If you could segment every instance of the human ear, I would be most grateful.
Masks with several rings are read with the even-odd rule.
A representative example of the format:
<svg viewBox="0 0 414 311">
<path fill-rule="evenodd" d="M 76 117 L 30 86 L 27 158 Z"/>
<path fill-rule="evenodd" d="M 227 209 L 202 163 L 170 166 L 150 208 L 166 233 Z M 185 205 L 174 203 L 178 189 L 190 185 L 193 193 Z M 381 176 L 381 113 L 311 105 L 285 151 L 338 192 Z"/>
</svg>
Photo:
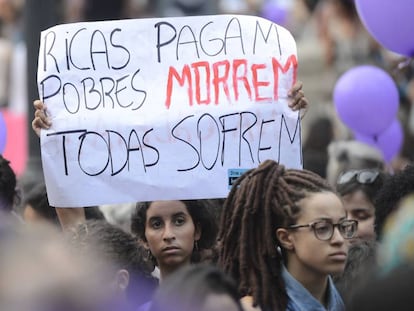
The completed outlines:
<svg viewBox="0 0 414 311">
<path fill-rule="evenodd" d="M 115 283 L 116 291 L 119 292 L 125 292 L 128 287 L 129 283 L 129 280 L 130 276 L 128 271 L 124 269 L 121 269 L 117 271 L 115 277 Z"/>
<path fill-rule="evenodd" d="M 293 250 L 294 248 L 294 244 L 292 240 L 292 238 L 288 230 L 284 228 L 278 228 L 276 231 L 276 237 L 280 244 L 282 248 L 286 249 L 287 250 Z"/>
<path fill-rule="evenodd" d="M 196 241 L 200 240 L 202 232 L 201 227 L 201 226 L 198 222 L 195 226 L 194 241 Z"/>
</svg>

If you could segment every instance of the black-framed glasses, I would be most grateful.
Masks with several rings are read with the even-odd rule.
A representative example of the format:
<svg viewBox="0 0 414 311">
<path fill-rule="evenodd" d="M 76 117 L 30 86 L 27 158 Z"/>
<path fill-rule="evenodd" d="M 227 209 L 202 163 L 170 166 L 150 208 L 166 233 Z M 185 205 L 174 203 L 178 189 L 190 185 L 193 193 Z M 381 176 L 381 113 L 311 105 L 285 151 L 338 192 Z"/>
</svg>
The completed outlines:
<svg viewBox="0 0 414 311">
<path fill-rule="evenodd" d="M 331 239 L 334 233 L 335 226 L 337 227 L 341 235 L 345 239 L 352 239 L 355 235 L 357 231 L 358 225 L 358 220 L 350 220 L 346 219 L 339 222 L 335 224 L 331 222 L 326 220 L 322 220 L 314 222 L 309 224 L 301 225 L 292 225 L 287 227 L 287 229 L 295 229 L 309 227 L 312 229 L 316 238 L 322 241 L 326 241 Z"/>
<path fill-rule="evenodd" d="M 344 184 L 349 182 L 353 179 L 355 178 L 358 183 L 363 184 L 371 184 L 375 182 L 380 173 L 379 170 L 373 169 L 364 169 L 360 170 L 351 170 L 343 172 L 340 174 L 337 180 L 337 185 L 339 185 Z"/>
</svg>

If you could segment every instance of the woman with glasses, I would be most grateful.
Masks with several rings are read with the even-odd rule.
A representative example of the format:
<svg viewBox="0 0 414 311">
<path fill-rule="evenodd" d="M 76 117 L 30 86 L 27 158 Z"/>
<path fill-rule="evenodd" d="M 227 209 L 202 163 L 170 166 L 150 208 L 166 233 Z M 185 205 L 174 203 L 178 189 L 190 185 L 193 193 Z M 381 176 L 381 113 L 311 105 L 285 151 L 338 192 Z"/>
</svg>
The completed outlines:
<svg viewBox="0 0 414 311">
<path fill-rule="evenodd" d="M 338 178 L 336 187 L 338 192 L 342 197 L 346 211 L 348 215 L 348 219 L 353 219 L 358 221 L 358 230 L 353 241 L 354 242 L 360 240 L 375 240 L 374 222 L 375 218 L 375 209 L 374 200 L 379 190 L 382 186 L 387 175 L 387 174 L 378 169 L 364 169 L 360 170 L 349 170 L 341 173 Z"/>
<path fill-rule="evenodd" d="M 274 161 L 267 160 L 254 169 L 247 172 L 236 181 L 224 205 L 219 236 L 220 247 L 218 264 L 237 281 L 240 295 L 245 297 L 241 301 L 250 302 L 264 310 L 345 310 L 344 305 L 329 275 L 341 273 L 345 266 L 348 250 L 348 240 L 354 237 L 357 230 L 357 221 L 348 219 L 342 201 L 329 184 L 317 174 L 307 170 L 288 169 Z"/>
</svg>

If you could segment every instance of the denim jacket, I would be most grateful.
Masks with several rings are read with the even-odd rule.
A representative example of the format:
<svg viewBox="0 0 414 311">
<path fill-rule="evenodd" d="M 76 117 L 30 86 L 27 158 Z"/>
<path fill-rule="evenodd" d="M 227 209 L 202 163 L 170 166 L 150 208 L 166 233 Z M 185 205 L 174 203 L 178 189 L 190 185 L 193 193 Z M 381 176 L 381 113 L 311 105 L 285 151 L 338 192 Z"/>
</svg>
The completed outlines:
<svg viewBox="0 0 414 311">
<path fill-rule="evenodd" d="M 308 290 L 289 273 L 284 266 L 282 269 L 282 275 L 285 282 L 286 289 L 288 297 L 288 304 L 286 310 L 289 311 L 344 311 L 345 307 L 342 299 L 334 285 L 332 280 L 329 276 L 328 281 L 328 305 L 326 309 L 317 299 L 312 296 Z"/>
</svg>

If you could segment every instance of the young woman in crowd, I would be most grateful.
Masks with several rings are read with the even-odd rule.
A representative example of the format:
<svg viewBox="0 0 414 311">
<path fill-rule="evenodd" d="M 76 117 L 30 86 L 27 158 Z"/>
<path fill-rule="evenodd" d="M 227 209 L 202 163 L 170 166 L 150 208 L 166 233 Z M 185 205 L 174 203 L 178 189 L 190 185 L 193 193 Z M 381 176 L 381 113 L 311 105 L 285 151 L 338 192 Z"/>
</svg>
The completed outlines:
<svg viewBox="0 0 414 311">
<path fill-rule="evenodd" d="M 344 304 L 331 279 L 330 275 L 341 273 L 345 266 L 348 250 L 348 239 L 353 238 L 357 231 L 357 221 L 348 219 L 342 201 L 329 184 L 317 174 L 307 170 L 288 169 L 274 161 L 267 160 L 254 169 L 248 171 L 236 181 L 225 203 L 220 226 L 219 240 L 220 246 L 218 264 L 237 281 L 240 294 L 248 307 L 258 306 L 263 310 L 344 310 Z"/>
<path fill-rule="evenodd" d="M 341 173 L 337 181 L 337 190 L 342 197 L 349 219 L 354 219 L 358 221 L 358 230 L 354 241 L 361 240 L 375 240 L 374 219 L 375 221 L 375 207 L 374 202 L 377 192 L 382 186 L 387 176 L 386 173 L 379 169 L 363 169 L 359 170 L 349 170 Z"/>
<path fill-rule="evenodd" d="M 217 223 L 210 207 L 204 204 L 203 200 L 176 200 L 174 201 L 164 201 L 142 202 L 138 203 L 136 211 L 132 217 L 131 224 L 131 230 L 144 244 L 147 249 L 148 256 L 154 260 L 160 271 L 161 280 L 181 267 L 191 263 L 200 261 L 200 253 L 204 250 L 210 249 L 214 244 L 216 240 L 217 228 Z"/>
</svg>

